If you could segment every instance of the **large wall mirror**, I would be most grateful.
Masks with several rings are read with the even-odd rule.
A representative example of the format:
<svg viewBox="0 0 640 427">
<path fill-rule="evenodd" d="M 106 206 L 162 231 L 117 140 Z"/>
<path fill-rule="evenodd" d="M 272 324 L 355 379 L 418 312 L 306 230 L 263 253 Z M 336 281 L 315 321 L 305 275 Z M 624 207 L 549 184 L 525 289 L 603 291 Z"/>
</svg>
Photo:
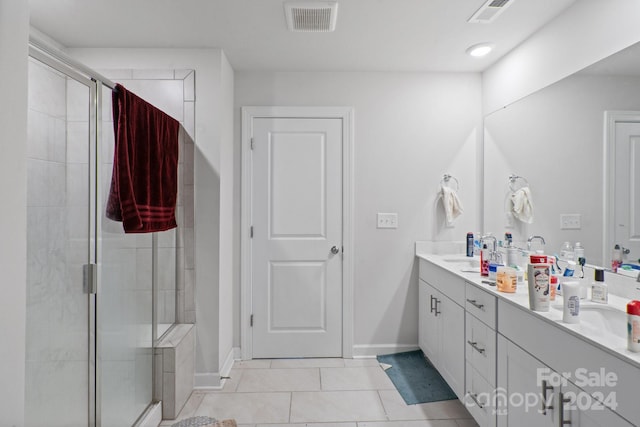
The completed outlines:
<svg viewBox="0 0 640 427">
<path fill-rule="evenodd" d="M 637 263 L 640 256 L 640 42 L 589 67 L 485 117 L 484 186 L 485 195 L 484 214 L 484 229 L 500 236 L 507 231 L 512 233 L 516 244 L 525 246 L 528 235 L 542 235 L 546 242 L 545 251 L 551 254 L 558 253 L 564 241 L 582 243 L 588 263 L 610 267 L 613 245 L 617 243 L 630 250 L 624 261 Z M 530 189 L 533 202 L 533 222 L 529 224 L 516 219 L 510 213 L 511 193 L 527 183 Z M 509 179 L 512 174 L 523 178 L 514 183 Z"/>
</svg>

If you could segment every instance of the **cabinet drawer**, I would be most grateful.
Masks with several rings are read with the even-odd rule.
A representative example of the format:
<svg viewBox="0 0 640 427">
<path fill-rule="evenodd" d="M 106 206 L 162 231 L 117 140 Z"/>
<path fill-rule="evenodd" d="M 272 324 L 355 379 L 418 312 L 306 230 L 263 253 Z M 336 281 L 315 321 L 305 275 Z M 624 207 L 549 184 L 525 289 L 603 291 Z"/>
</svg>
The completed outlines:
<svg viewBox="0 0 640 427">
<path fill-rule="evenodd" d="M 466 390 L 464 398 L 464 403 L 467 409 L 473 417 L 480 427 L 496 427 L 496 414 L 494 406 L 495 404 L 494 399 L 496 391 L 495 387 L 488 383 L 484 377 L 471 365 L 467 363 L 466 368 Z"/>
<path fill-rule="evenodd" d="M 485 324 L 467 312 L 466 319 L 466 327 L 465 325 L 466 336 L 465 355 L 467 363 L 477 369 L 485 378 L 489 384 L 496 385 L 496 332 Z"/>
<path fill-rule="evenodd" d="M 420 258 L 419 273 L 419 278 L 429 284 L 461 306 L 464 306 L 465 286 L 465 281 L 460 277 L 430 262 Z"/>
<path fill-rule="evenodd" d="M 466 287 L 465 292 L 465 307 L 467 311 L 486 324 L 490 327 L 494 329 L 496 328 L 496 297 L 469 283 L 465 283 Z"/>
</svg>

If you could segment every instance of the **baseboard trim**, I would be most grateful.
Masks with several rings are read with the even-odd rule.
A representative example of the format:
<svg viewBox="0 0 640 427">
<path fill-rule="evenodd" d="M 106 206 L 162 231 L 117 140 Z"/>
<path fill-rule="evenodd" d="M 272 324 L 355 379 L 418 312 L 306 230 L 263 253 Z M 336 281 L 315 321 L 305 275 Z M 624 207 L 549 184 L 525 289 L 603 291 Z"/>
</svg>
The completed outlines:
<svg viewBox="0 0 640 427">
<path fill-rule="evenodd" d="M 225 377 L 229 376 L 230 371 L 233 366 L 235 358 L 235 350 L 233 347 L 229 352 L 220 370 L 220 377 Z"/>
<path fill-rule="evenodd" d="M 242 349 L 239 347 L 234 347 L 233 350 L 233 356 L 234 360 L 241 360 L 242 358 Z"/>
<path fill-rule="evenodd" d="M 241 351 L 239 347 L 233 347 L 229 352 L 219 372 L 217 373 L 198 373 L 194 374 L 194 389 L 203 390 L 220 390 L 224 385 L 225 379 L 222 377 L 228 377 L 235 361 L 240 359 L 241 355 Z"/>
<path fill-rule="evenodd" d="M 219 373 L 195 373 L 194 376 L 194 389 L 202 389 L 206 390 L 208 389 L 212 389 L 216 390 L 222 387 L 220 375 Z"/>
<path fill-rule="evenodd" d="M 376 344 L 372 345 L 353 345 L 353 358 L 375 358 L 377 355 L 390 354 L 411 351 L 419 349 L 419 345 L 401 344 Z"/>
</svg>

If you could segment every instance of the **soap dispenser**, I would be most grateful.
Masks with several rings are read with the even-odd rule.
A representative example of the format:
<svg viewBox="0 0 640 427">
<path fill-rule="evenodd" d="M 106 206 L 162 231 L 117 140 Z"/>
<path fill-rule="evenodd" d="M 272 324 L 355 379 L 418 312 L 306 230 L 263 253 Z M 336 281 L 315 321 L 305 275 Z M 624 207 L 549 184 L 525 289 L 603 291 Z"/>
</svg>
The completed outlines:
<svg viewBox="0 0 640 427">
<path fill-rule="evenodd" d="M 595 269 L 594 279 L 596 280 L 592 284 L 592 296 L 591 298 L 593 302 L 604 303 L 605 305 L 608 301 L 608 287 L 606 283 L 604 283 L 604 269 Z"/>
</svg>

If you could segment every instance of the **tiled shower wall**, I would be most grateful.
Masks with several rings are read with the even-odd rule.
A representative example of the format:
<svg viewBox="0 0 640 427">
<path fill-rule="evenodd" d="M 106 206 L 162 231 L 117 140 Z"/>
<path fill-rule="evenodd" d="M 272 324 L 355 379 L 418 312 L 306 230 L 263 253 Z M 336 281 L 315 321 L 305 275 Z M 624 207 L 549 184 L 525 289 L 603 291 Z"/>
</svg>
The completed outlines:
<svg viewBox="0 0 640 427">
<path fill-rule="evenodd" d="M 160 327 L 174 323 L 195 323 L 194 216 L 194 146 L 195 124 L 195 70 L 146 70 L 130 69 L 114 70 L 99 70 L 104 75 L 113 81 L 121 84 L 130 91 L 141 97 L 177 120 L 182 124 L 180 143 L 178 177 L 179 181 L 177 215 L 178 228 L 158 234 L 158 322 Z M 105 144 L 106 149 L 113 150 L 113 133 L 111 129 L 111 102 L 105 97 L 103 105 L 103 116 L 106 123 L 102 139 L 110 143 Z M 144 242 L 142 247 L 151 248 L 150 242 Z M 164 329 L 160 328 L 158 337 Z"/>
</svg>

